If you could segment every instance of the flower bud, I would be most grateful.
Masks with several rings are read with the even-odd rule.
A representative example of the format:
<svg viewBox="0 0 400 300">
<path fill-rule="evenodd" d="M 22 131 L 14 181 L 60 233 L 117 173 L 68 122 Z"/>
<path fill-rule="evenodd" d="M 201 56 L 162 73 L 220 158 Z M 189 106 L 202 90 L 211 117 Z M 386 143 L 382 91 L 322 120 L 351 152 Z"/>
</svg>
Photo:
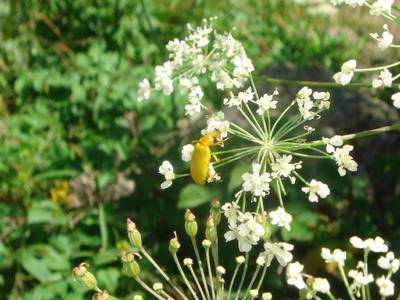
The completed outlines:
<svg viewBox="0 0 400 300">
<path fill-rule="evenodd" d="M 135 258 L 134 254 L 130 252 L 124 251 L 121 255 L 121 260 L 123 268 L 123 272 L 128 276 L 130 277 L 134 277 L 138 276 L 140 272 L 140 268 L 139 265 L 135 259 Z"/>
<path fill-rule="evenodd" d="M 217 232 L 215 224 L 212 216 L 210 215 L 207 221 L 205 233 L 206 240 L 207 239 L 212 243 L 216 242 L 217 238 Z"/>
<path fill-rule="evenodd" d="M 186 258 L 183 260 L 183 264 L 186 266 L 192 266 L 193 264 L 193 260 L 190 258 Z"/>
<path fill-rule="evenodd" d="M 185 230 L 187 234 L 191 237 L 195 237 L 197 233 L 198 229 L 198 227 L 197 223 L 195 219 L 195 216 L 188 208 L 185 214 Z"/>
<path fill-rule="evenodd" d="M 211 203 L 211 208 L 210 213 L 213 218 L 214 222 L 214 223 L 216 226 L 219 225 L 221 218 L 221 208 L 220 201 L 216 198 L 214 198 Z"/>
<path fill-rule="evenodd" d="M 225 268 L 221 266 L 217 266 L 216 270 L 219 275 L 224 275 L 226 272 Z"/>
<path fill-rule="evenodd" d="M 174 232 L 175 237 L 170 240 L 169 246 L 169 250 L 171 254 L 176 254 L 180 247 L 180 244 L 177 237 L 176 233 Z"/>
<path fill-rule="evenodd" d="M 137 295 L 133 296 L 132 300 L 143 300 L 143 297 L 140 295 Z"/>
<path fill-rule="evenodd" d="M 264 293 L 262 295 L 262 300 L 271 300 L 272 298 L 272 294 L 268 292 Z"/>
<path fill-rule="evenodd" d="M 161 292 L 159 291 L 163 290 L 163 284 L 158 282 L 159 283 L 154 283 L 153 286 L 153 290 L 157 292 Z"/>
<path fill-rule="evenodd" d="M 202 241 L 202 246 L 205 248 L 209 248 L 211 246 L 211 242 L 209 240 L 205 239 Z"/>
<path fill-rule="evenodd" d="M 250 296 L 254 298 L 258 296 L 259 291 L 256 289 L 252 289 L 254 290 L 250 290 Z"/>
<path fill-rule="evenodd" d="M 89 289 L 96 289 L 97 285 L 97 281 L 94 275 L 87 270 L 89 266 L 87 263 L 81 263 L 81 264 L 73 269 L 73 274 L 75 278 L 79 281 L 81 285 Z"/>
<path fill-rule="evenodd" d="M 239 256 L 235 258 L 237 264 L 241 264 L 245 262 L 245 260 L 246 260 L 244 256 Z"/>
<path fill-rule="evenodd" d="M 131 244 L 137 248 L 142 248 L 142 240 L 140 232 L 137 229 L 136 225 L 133 221 L 128 218 L 127 221 L 127 229 L 129 241 L 131 242 Z"/>
<path fill-rule="evenodd" d="M 92 300 L 112 300 L 113 298 L 109 295 L 107 291 L 101 291 L 103 292 L 98 292 L 93 295 Z"/>
<path fill-rule="evenodd" d="M 256 264 L 260 266 L 263 266 L 265 263 L 265 258 L 263 256 L 259 256 L 256 261 Z"/>
</svg>

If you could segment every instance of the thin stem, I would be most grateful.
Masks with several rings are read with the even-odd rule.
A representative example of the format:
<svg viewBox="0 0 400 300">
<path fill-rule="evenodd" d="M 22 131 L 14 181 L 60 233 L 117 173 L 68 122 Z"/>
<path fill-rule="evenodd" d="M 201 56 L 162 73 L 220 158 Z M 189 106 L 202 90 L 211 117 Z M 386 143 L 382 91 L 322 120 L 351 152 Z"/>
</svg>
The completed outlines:
<svg viewBox="0 0 400 300">
<path fill-rule="evenodd" d="M 215 297 L 215 293 L 213 279 L 212 271 L 211 266 L 209 252 L 209 247 L 205 247 L 206 258 L 208 271 L 209 275 L 209 280 L 211 288 L 212 299 L 216 298 Z"/>
<path fill-rule="evenodd" d="M 242 108 L 238 107 L 238 108 L 239 111 L 242 115 L 248 122 L 257 134 L 262 141 L 264 138 L 262 133 L 253 122 L 247 115 L 243 110 Z"/>
<path fill-rule="evenodd" d="M 264 280 L 264 279 L 268 266 L 267 264 L 264 264 L 263 270 L 257 286 L 256 289 L 259 290 L 260 290 L 262 284 Z"/>
<path fill-rule="evenodd" d="M 400 130 L 400 123 L 398 123 L 388 126 L 384 126 L 379 128 L 368 130 L 362 131 L 357 133 L 349 134 L 341 136 L 344 142 L 345 141 L 371 136 L 383 133 L 398 130 Z M 301 145 L 299 144 L 300 147 L 296 147 L 296 149 L 299 149 L 311 147 L 324 145 L 324 142 L 321 140 L 316 140 L 318 141 L 314 141 L 307 143 L 305 143 Z"/>
<path fill-rule="evenodd" d="M 140 247 L 140 252 L 146 257 L 153 266 L 171 286 L 184 300 L 189 300 L 183 293 L 179 288 L 174 285 L 169 277 L 161 268 L 157 263 L 144 248 L 143 246 L 141 249 Z"/>
<path fill-rule="evenodd" d="M 283 117 L 290 109 L 293 105 L 294 105 L 295 101 L 292 101 L 290 105 L 288 106 L 287 107 L 280 115 L 274 123 L 270 132 L 270 136 L 273 137 L 273 134 L 275 129 L 277 125 Z"/>
<path fill-rule="evenodd" d="M 231 293 L 232 289 L 233 286 L 239 269 L 241 264 L 239 263 L 237 263 L 229 286 L 228 295 L 227 299 L 229 300 L 230 298 Z"/>
<path fill-rule="evenodd" d="M 268 127 L 265 120 L 265 119 L 263 115 L 261 116 L 262 120 L 262 124 L 264 129 L 264 131 L 268 138 L 269 135 L 271 123 L 270 122 L 270 117 L 269 112 L 267 109 L 267 113 Z M 259 100 L 260 98 L 257 91 L 256 86 L 254 82 L 252 74 L 249 75 L 251 76 L 249 76 L 251 84 L 256 96 L 256 99 Z"/>
<path fill-rule="evenodd" d="M 400 65 L 400 61 L 384 66 L 375 67 L 369 68 L 365 68 L 355 69 L 355 72 L 370 72 L 382 70 L 386 68 L 388 69 L 396 66 Z"/>
<path fill-rule="evenodd" d="M 364 250 L 364 276 L 367 276 L 368 274 L 368 255 L 369 251 L 366 247 Z M 365 288 L 366 290 L 366 294 L 367 300 L 371 300 L 371 294 L 369 285 L 368 284 Z"/>
<path fill-rule="evenodd" d="M 327 294 L 330 300 L 337 300 L 335 296 L 334 296 L 329 290 Z"/>
<path fill-rule="evenodd" d="M 159 295 L 144 282 L 141 280 L 139 276 L 137 276 L 133 278 L 142 286 L 142 287 L 156 298 L 160 300 L 167 300 Z"/>
<path fill-rule="evenodd" d="M 191 237 L 191 241 L 195 252 L 195 254 L 199 268 L 202 280 L 203 285 L 207 296 L 207 299 L 211 299 L 206 281 L 206 279 L 200 256 L 197 245 L 196 239 L 193 237 Z"/>
<path fill-rule="evenodd" d="M 178 269 L 185 283 L 193 297 L 197 300 L 199 300 L 196 294 L 188 280 L 181 266 L 177 256 L 176 253 L 173 253 L 172 255 Z"/>
<path fill-rule="evenodd" d="M 239 285 L 238 289 L 236 293 L 235 300 L 237 300 L 239 296 L 241 290 L 247 273 L 249 257 L 249 253 L 247 252 L 245 256 L 245 263 L 243 271 Z"/>
<path fill-rule="evenodd" d="M 356 300 L 350 288 L 349 283 L 346 276 L 342 265 L 340 264 L 338 264 L 338 269 L 339 267 L 340 274 L 344 283 L 349 296 L 351 300 Z"/>
<path fill-rule="evenodd" d="M 261 266 L 259 265 L 257 265 L 256 269 L 252 277 L 245 294 L 244 298 L 246 298 L 248 295 L 253 285 L 260 270 Z"/>
<path fill-rule="evenodd" d="M 260 76 L 255 78 L 257 80 L 262 81 L 267 83 L 278 84 L 286 85 L 291 86 L 299 86 L 320 87 L 342 88 L 355 87 L 355 88 L 370 87 L 370 83 L 350 83 L 345 86 L 342 85 L 337 83 L 331 82 L 326 82 L 304 81 L 292 80 L 266 77 L 262 77 Z"/>
<path fill-rule="evenodd" d="M 200 292 L 202 299 L 205 300 L 206 298 L 202 288 L 194 271 L 192 266 L 190 265 L 187 266 L 190 271 L 193 278 L 194 279 L 198 289 Z"/>
</svg>

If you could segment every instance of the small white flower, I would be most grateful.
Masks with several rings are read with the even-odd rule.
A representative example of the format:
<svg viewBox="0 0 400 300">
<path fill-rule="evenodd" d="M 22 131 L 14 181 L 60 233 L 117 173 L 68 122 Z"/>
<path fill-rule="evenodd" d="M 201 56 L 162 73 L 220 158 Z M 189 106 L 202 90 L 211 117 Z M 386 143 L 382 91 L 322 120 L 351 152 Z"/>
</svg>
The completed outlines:
<svg viewBox="0 0 400 300">
<path fill-rule="evenodd" d="M 343 140 L 341 136 L 337 135 L 335 135 L 335 136 L 329 139 L 325 138 L 323 138 L 324 143 L 327 143 L 326 150 L 328 153 L 332 153 L 335 151 L 336 147 L 341 147 L 343 144 Z"/>
<path fill-rule="evenodd" d="M 385 68 L 382 72 L 381 70 L 379 77 L 377 78 L 372 81 L 372 86 L 373 88 L 386 87 L 391 87 L 392 83 L 392 76 L 391 72 L 387 69 Z"/>
<path fill-rule="evenodd" d="M 327 279 L 323 278 L 314 278 L 312 284 L 312 288 L 318 292 L 325 294 L 329 292 L 330 290 L 330 285 Z"/>
<path fill-rule="evenodd" d="M 197 77 L 188 78 L 184 77 L 181 77 L 179 80 L 179 88 L 181 93 L 185 93 L 189 92 L 193 88 L 199 84 Z"/>
<path fill-rule="evenodd" d="M 400 92 L 398 92 L 394 94 L 391 96 L 392 102 L 393 100 L 393 104 L 396 108 L 400 109 Z"/>
<path fill-rule="evenodd" d="M 210 163 L 208 166 L 207 182 L 209 183 L 214 182 L 220 181 L 221 179 L 221 178 L 220 174 L 216 172 L 212 164 Z"/>
<path fill-rule="evenodd" d="M 372 274 L 364 274 L 364 271 L 350 270 L 348 274 L 349 277 L 354 279 L 355 285 L 359 286 L 363 286 L 367 285 L 372 282 L 373 282 L 374 279 Z"/>
<path fill-rule="evenodd" d="M 239 256 L 235 258 L 235 260 L 237 264 L 241 264 L 245 262 L 245 260 L 246 260 L 244 256 Z"/>
<path fill-rule="evenodd" d="M 344 266 L 344 263 L 346 259 L 346 252 L 343 251 L 339 249 L 335 249 L 332 253 L 329 249 L 325 248 L 322 248 L 321 253 L 321 257 L 326 261 L 324 262 L 329 263 L 334 262 L 341 266 Z"/>
<path fill-rule="evenodd" d="M 312 202 L 318 202 L 318 196 L 322 198 L 326 198 L 330 193 L 330 191 L 329 187 L 325 184 L 321 182 L 314 179 L 312 179 L 309 185 L 310 186 L 304 187 L 303 186 L 302 191 L 309 194 L 309 201 Z"/>
<path fill-rule="evenodd" d="M 277 101 L 272 99 L 275 95 L 279 95 L 279 93 L 276 89 L 271 95 L 265 94 L 256 101 L 259 107 L 256 112 L 260 115 L 264 115 L 265 112 L 270 110 L 271 109 L 276 109 L 276 108 Z"/>
<path fill-rule="evenodd" d="M 271 177 L 269 173 L 264 173 L 260 174 L 261 168 L 260 164 L 254 164 L 253 163 L 252 168 L 253 173 L 245 173 L 242 177 L 244 181 L 243 185 L 243 189 L 246 191 L 251 191 L 256 197 L 260 196 L 264 196 L 268 193 L 269 193 L 270 188 L 269 183 L 272 181 Z"/>
<path fill-rule="evenodd" d="M 156 283 L 154 283 L 153 286 L 153 290 L 158 291 L 164 290 L 163 289 L 163 284 L 158 282 Z"/>
<path fill-rule="evenodd" d="M 171 78 L 172 72 L 172 65 L 169 61 L 163 64 L 165 65 L 157 66 L 156 65 L 155 72 L 155 89 L 158 90 L 162 90 L 165 95 L 169 95 L 172 93 L 173 89 L 173 83 Z"/>
<path fill-rule="evenodd" d="M 291 215 L 284 210 L 284 208 L 280 207 L 274 211 L 272 211 L 268 214 L 271 218 L 271 224 L 281 226 L 279 227 L 284 227 L 288 230 L 290 230 L 290 224 L 292 220 L 293 219 Z"/>
<path fill-rule="evenodd" d="M 388 251 L 388 247 L 385 243 L 383 239 L 380 237 L 378 236 L 374 239 L 370 238 L 364 241 L 366 245 L 372 252 L 379 253 L 384 253 Z"/>
<path fill-rule="evenodd" d="M 364 249 L 366 246 L 364 241 L 360 238 L 356 236 L 354 236 L 350 238 L 350 243 L 351 243 L 353 247 L 361 249 Z"/>
<path fill-rule="evenodd" d="M 318 108 L 319 109 L 329 109 L 330 105 L 330 100 L 329 102 L 330 97 L 330 93 L 328 92 L 321 92 L 315 91 L 313 94 L 313 98 L 317 101 L 319 101 Z"/>
<path fill-rule="evenodd" d="M 377 286 L 378 284 L 380 296 L 387 297 L 394 295 L 394 284 L 390 279 L 385 277 L 386 276 L 380 276 L 376 281 Z"/>
<path fill-rule="evenodd" d="M 361 6 L 365 4 L 366 0 L 344 0 L 345 4 L 349 5 L 353 7 L 357 6 Z"/>
<path fill-rule="evenodd" d="M 378 260 L 377 262 L 379 267 L 386 270 L 390 270 L 393 274 L 397 272 L 399 270 L 400 264 L 400 260 L 395 258 L 394 255 L 394 253 L 390 251 L 390 252 L 387 253 L 386 256 L 381 256 Z"/>
<path fill-rule="evenodd" d="M 358 165 L 354 160 L 350 154 L 350 153 L 353 149 L 353 146 L 349 145 L 345 145 L 341 148 L 336 148 L 334 154 L 333 152 L 333 157 L 335 160 L 338 166 L 338 171 L 340 175 L 340 176 L 344 176 L 346 174 L 346 170 L 353 171 L 357 171 Z"/>
<path fill-rule="evenodd" d="M 393 38 L 393 36 L 389 31 L 387 24 L 384 24 L 383 27 L 384 30 L 381 37 L 376 33 L 371 34 L 371 38 L 372 36 L 378 43 L 378 47 L 382 50 L 386 49 L 392 44 L 394 36 Z"/>
<path fill-rule="evenodd" d="M 304 268 L 304 266 L 298 262 L 288 264 L 286 271 L 287 281 L 288 285 L 293 285 L 296 287 L 300 290 L 306 287 L 306 285 L 301 274 Z"/>
<path fill-rule="evenodd" d="M 272 175 L 274 177 L 289 177 L 293 181 L 295 181 L 295 177 L 291 178 L 290 173 L 296 169 L 302 168 L 300 163 L 290 163 L 292 159 L 292 155 L 282 155 L 282 157 L 277 158 L 271 167 L 273 172 Z"/>
<path fill-rule="evenodd" d="M 228 98 L 224 99 L 224 104 L 228 106 L 229 107 L 237 106 L 241 106 L 243 102 L 244 103 L 248 103 L 248 102 L 253 100 L 254 96 L 254 92 L 251 91 L 253 90 L 249 87 L 247 90 L 239 92 L 237 96 L 235 96 L 233 95 L 229 100 Z"/>
<path fill-rule="evenodd" d="M 234 226 L 236 226 L 237 221 L 238 217 L 238 211 L 240 207 L 234 202 L 230 203 L 225 203 L 221 208 L 224 214 L 224 215 L 228 220 L 229 225 Z"/>
<path fill-rule="evenodd" d="M 217 131 L 220 133 L 221 138 L 225 138 L 227 136 L 227 132 L 230 126 L 230 122 L 226 120 L 225 121 L 224 113 L 220 111 L 220 112 L 215 113 L 211 118 L 207 119 L 207 127 L 201 131 L 202 136 L 212 132 Z"/>
<path fill-rule="evenodd" d="M 257 244 L 260 239 L 265 233 L 263 226 L 257 222 L 253 216 L 249 213 L 239 213 L 238 218 L 238 223 L 234 225 L 229 225 L 229 229 L 224 235 L 226 241 L 230 241 L 236 239 L 238 240 L 239 250 L 241 252 L 248 252 L 251 250 L 252 246 Z"/>
<path fill-rule="evenodd" d="M 183 146 L 181 153 L 181 157 L 183 161 L 187 162 L 191 161 L 194 149 L 194 145 L 192 144 L 187 144 Z"/>
<path fill-rule="evenodd" d="M 314 103 L 310 97 L 312 95 L 312 91 L 311 89 L 307 87 L 303 87 L 296 95 L 296 99 L 298 106 L 299 111 L 303 118 L 304 119 L 312 119 L 315 115 L 316 114 L 311 111 L 314 106 Z"/>
<path fill-rule="evenodd" d="M 293 256 L 290 251 L 294 248 L 292 244 L 282 242 L 278 243 L 265 242 L 264 245 L 265 252 L 264 253 L 266 260 L 266 265 L 269 266 L 273 258 L 275 257 L 280 265 L 284 267 L 290 262 L 292 261 L 293 257 Z"/>
<path fill-rule="evenodd" d="M 356 68 L 356 60 L 352 59 L 344 63 L 341 68 L 341 72 L 336 73 L 333 77 L 336 83 L 343 85 L 347 85 L 351 80 L 354 74 L 354 72 Z"/>
<path fill-rule="evenodd" d="M 370 10 L 371 15 L 376 15 L 378 16 L 384 13 L 391 15 L 391 8 L 394 1 L 395 0 L 378 0 L 372 4 Z"/>
<path fill-rule="evenodd" d="M 148 79 L 146 78 L 139 83 L 138 96 L 137 100 L 140 102 L 142 101 L 150 98 L 151 90 L 150 84 Z"/>
<path fill-rule="evenodd" d="M 265 263 L 265 258 L 263 256 L 259 256 L 256 261 L 256 264 L 260 266 L 263 266 Z"/>
<path fill-rule="evenodd" d="M 165 189 L 171 186 L 172 185 L 172 181 L 175 177 L 174 170 L 173 172 L 173 167 L 169 161 L 163 161 L 162 165 L 159 168 L 159 173 L 165 177 L 165 181 L 161 184 L 161 189 Z"/>
<path fill-rule="evenodd" d="M 183 260 L 183 264 L 186 266 L 190 266 L 193 265 L 193 260 L 190 258 L 186 258 Z"/>
</svg>

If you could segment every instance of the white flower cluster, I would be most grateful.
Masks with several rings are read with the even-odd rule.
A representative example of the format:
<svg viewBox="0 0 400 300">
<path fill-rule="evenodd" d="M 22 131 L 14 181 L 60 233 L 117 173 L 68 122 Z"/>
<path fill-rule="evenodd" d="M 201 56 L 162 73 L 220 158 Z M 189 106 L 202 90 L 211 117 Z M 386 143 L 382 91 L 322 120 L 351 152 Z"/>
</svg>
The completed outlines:
<svg viewBox="0 0 400 300">
<path fill-rule="evenodd" d="M 271 175 L 266 172 L 262 172 L 260 175 L 261 169 L 261 168 L 260 164 L 252 164 L 252 173 L 245 173 L 242 177 L 244 181 L 243 186 L 243 190 L 246 191 L 250 191 L 256 197 L 262 197 L 269 193 L 270 189 Z"/>
<path fill-rule="evenodd" d="M 171 186 L 172 184 L 172 180 L 175 179 L 175 175 L 174 170 L 172 164 L 168 161 L 163 161 L 162 165 L 159 168 L 159 173 L 164 176 L 165 180 L 161 185 L 161 189 L 165 189 Z"/>
<path fill-rule="evenodd" d="M 325 109 L 329 109 L 330 103 L 329 99 L 330 99 L 330 92 L 315 92 L 313 93 L 312 89 L 307 87 L 303 87 L 296 95 L 296 99 L 298 106 L 299 111 L 302 116 L 304 120 L 310 120 L 317 116 L 319 111 L 321 111 Z M 311 110 L 316 108 L 319 110 L 316 112 Z M 312 94 L 313 100 L 311 97 Z"/>
<path fill-rule="evenodd" d="M 334 74 L 333 78 L 337 84 L 345 85 L 349 84 L 353 76 L 356 69 L 357 64 L 356 60 L 352 59 L 343 64 L 341 67 L 341 71 L 335 74 Z"/>
<path fill-rule="evenodd" d="M 180 93 L 188 94 L 188 102 L 185 106 L 186 115 L 192 115 L 201 112 L 201 103 L 204 93 L 199 84 L 199 76 L 205 74 L 211 81 L 215 82 L 217 88 L 223 90 L 242 87 L 248 76 L 254 69 L 252 62 L 247 56 L 243 47 L 230 33 L 219 33 L 212 28 L 212 24 L 215 18 L 207 20 L 203 20 L 203 25 L 195 28 L 188 25 L 189 35 L 183 40 L 175 39 L 169 42 L 166 47 L 169 53 L 169 60 L 155 68 L 154 89 L 158 91 L 162 91 L 165 95 L 170 95 L 174 90 L 174 82 L 178 80 Z M 152 88 L 148 79 L 144 79 L 139 85 L 138 94 L 138 102 L 150 98 Z"/>
<path fill-rule="evenodd" d="M 297 262 L 293 262 L 288 265 L 286 269 L 287 283 L 294 286 L 300 290 L 305 291 L 304 295 L 306 299 L 314 299 L 316 294 L 319 293 L 326 294 L 330 293 L 330 285 L 327 279 L 323 278 L 313 277 L 307 274 L 303 274 L 304 267 L 301 263 Z M 304 277 L 306 277 L 307 281 L 304 280 Z"/>
<path fill-rule="evenodd" d="M 211 117 L 207 119 L 207 127 L 201 131 L 202 136 L 212 132 L 217 131 L 219 132 L 222 139 L 227 137 L 228 131 L 230 127 L 230 122 L 226 120 L 225 119 L 224 112 L 220 111 L 216 113 Z"/>
<path fill-rule="evenodd" d="M 326 148 L 327 153 L 332 153 L 332 156 L 336 162 L 338 166 L 338 171 L 341 177 L 342 176 L 346 175 L 347 171 L 355 172 L 358 168 L 358 164 L 354 160 L 350 153 L 353 149 L 353 146 L 349 145 L 343 145 L 343 140 L 341 136 L 337 135 L 331 138 L 323 138 L 323 142 L 327 145 Z"/>
<path fill-rule="evenodd" d="M 367 5 L 370 9 L 370 13 L 371 15 L 375 15 L 377 16 L 386 14 L 390 16 L 392 16 L 392 6 L 394 2 L 394 0 L 377 0 L 371 4 L 370 4 L 365 0 L 331 0 L 331 3 L 335 5 L 347 4 L 353 7 Z"/>
<path fill-rule="evenodd" d="M 226 241 L 238 240 L 239 251 L 244 252 L 249 252 L 253 246 L 257 244 L 261 238 L 265 233 L 265 229 L 256 219 L 252 214 L 248 212 L 244 213 L 238 210 L 238 206 L 234 203 L 225 203 L 222 207 L 224 214 L 228 220 L 229 231 L 224 234 Z"/>
</svg>

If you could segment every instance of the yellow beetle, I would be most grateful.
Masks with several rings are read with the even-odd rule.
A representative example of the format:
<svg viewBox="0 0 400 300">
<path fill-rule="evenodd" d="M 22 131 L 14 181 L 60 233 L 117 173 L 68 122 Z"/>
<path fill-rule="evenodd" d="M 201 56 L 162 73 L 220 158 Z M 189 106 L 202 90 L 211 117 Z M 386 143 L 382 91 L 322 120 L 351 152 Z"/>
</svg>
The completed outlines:
<svg viewBox="0 0 400 300">
<path fill-rule="evenodd" d="M 196 183 L 200 185 L 204 185 L 207 179 L 208 175 L 209 164 L 211 159 L 211 152 L 210 147 L 216 145 L 221 144 L 221 136 L 218 131 L 214 131 L 207 134 L 202 137 L 198 140 L 194 142 L 194 149 L 191 161 L 190 169 L 190 173 L 192 178 Z"/>
</svg>

